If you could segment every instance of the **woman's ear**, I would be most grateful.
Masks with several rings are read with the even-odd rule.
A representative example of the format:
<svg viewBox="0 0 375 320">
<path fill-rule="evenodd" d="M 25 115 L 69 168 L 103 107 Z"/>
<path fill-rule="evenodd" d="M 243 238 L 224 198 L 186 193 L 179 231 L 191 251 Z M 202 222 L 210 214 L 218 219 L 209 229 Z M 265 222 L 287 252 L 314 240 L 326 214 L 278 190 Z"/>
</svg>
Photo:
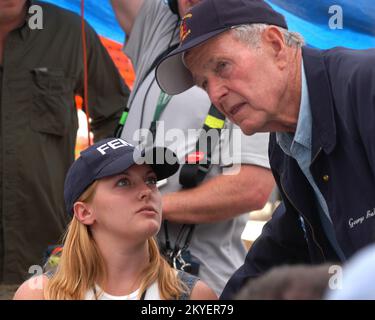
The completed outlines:
<svg viewBox="0 0 375 320">
<path fill-rule="evenodd" d="M 90 208 L 89 204 L 85 203 L 86 202 L 77 201 L 76 203 L 75 201 L 73 208 L 75 217 L 79 220 L 78 221 L 86 225 L 91 225 L 94 223 L 95 219 L 94 215 L 91 208 Z"/>
</svg>

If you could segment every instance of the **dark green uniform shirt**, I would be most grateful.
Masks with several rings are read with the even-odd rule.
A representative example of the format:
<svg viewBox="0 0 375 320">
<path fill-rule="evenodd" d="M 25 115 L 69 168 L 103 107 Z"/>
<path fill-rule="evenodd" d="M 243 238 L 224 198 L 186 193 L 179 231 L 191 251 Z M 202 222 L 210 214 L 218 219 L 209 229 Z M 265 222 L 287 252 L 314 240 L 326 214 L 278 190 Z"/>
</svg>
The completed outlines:
<svg viewBox="0 0 375 320">
<path fill-rule="evenodd" d="M 22 27 L 11 32 L 5 41 L 0 89 L 0 244 L 0 282 L 9 283 L 18 283 L 24 280 L 31 265 L 40 265 L 45 251 L 48 245 L 58 243 L 69 220 L 63 204 L 63 186 L 66 172 L 73 160 L 78 123 L 74 95 L 83 93 L 83 66 L 81 36 L 81 18 L 75 14 L 52 5 L 34 1 L 43 8 L 43 30 L 31 30 L 27 21 Z M 87 26 L 86 29 L 89 76 L 89 112 L 92 119 L 91 126 L 96 140 L 113 134 L 122 110 L 126 106 L 129 92 L 107 52 L 91 27 Z"/>
</svg>

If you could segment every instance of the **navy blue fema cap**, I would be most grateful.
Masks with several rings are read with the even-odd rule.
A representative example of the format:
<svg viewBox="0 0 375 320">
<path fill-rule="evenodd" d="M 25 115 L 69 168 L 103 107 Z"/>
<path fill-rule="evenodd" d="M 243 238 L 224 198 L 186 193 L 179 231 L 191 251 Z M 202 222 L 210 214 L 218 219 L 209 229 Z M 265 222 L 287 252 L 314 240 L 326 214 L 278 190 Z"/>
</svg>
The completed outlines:
<svg viewBox="0 0 375 320">
<path fill-rule="evenodd" d="M 156 70 L 156 76 L 158 84 L 162 90 L 171 95 L 178 94 L 194 86 L 194 81 L 190 72 L 183 63 L 182 56 L 184 52 L 203 43 L 213 37 L 233 27 L 245 24 L 250 24 L 259 23 L 273 25 L 288 29 L 284 16 L 272 9 L 272 7 L 262 0 L 204 0 L 191 8 L 181 21 L 180 30 L 180 44 L 178 48 L 173 51 L 160 61 Z"/>
<path fill-rule="evenodd" d="M 64 199 L 67 212 L 71 215 L 73 214 L 73 205 L 87 188 L 95 181 L 102 178 L 120 174 L 135 164 L 149 164 L 157 176 L 157 180 L 162 180 L 176 173 L 179 168 L 178 158 L 170 149 L 162 147 L 155 147 L 142 150 L 135 147 L 124 140 L 117 138 L 108 138 L 100 141 L 89 147 L 80 153 L 80 157 L 73 163 L 69 169 L 65 180 L 64 189 Z"/>
</svg>

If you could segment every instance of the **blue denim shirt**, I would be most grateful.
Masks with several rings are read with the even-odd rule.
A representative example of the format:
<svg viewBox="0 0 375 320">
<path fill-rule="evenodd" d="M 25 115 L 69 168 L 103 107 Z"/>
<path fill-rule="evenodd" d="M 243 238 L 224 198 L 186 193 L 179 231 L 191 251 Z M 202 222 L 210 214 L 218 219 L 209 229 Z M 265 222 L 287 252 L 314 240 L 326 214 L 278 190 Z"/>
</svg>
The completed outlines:
<svg viewBox="0 0 375 320">
<path fill-rule="evenodd" d="M 332 226 L 332 221 L 329 212 L 327 204 L 323 196 L 314 180 L 310 171 L 312 147 L 311 143 L 312 139 L 312 117 L 307 84 L 303 62 L 301 64 L 301 85 L 301 99 L 296 131 L 294 135 L 292 133 L 280 132 L 276 133 L 276 141 L 285 154 L 295 159 L 314 191 L 318 205 L 320 217 L 326 234 L 339 256 L 345 262 L 345 257 L 338 244 L 335 233 Z"/>
</svg>

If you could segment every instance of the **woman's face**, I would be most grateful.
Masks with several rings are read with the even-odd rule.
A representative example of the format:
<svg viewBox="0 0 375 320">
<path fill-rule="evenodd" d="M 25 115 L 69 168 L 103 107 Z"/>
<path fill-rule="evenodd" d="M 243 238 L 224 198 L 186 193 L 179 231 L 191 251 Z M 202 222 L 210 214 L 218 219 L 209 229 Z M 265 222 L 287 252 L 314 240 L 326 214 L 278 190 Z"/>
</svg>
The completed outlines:
<svg viewBox="0 0 375 320">
<path fill-rule="evenodd" d="M 123 173 L 115 176 L 104 178 L 98 181 L 95 193 L 91 202 L 86 205 L 92 216 L 91 229 L 94 235 L 99 233 L 122 239 L 132 239 L 143 240 L 155 235 L 159 231 L 162 217 L 162 212 L 161 195 L 156 185 L 157 181 L 156 175 L 150 166 L 146 165 L 134 165 Z"/>
</svg>

